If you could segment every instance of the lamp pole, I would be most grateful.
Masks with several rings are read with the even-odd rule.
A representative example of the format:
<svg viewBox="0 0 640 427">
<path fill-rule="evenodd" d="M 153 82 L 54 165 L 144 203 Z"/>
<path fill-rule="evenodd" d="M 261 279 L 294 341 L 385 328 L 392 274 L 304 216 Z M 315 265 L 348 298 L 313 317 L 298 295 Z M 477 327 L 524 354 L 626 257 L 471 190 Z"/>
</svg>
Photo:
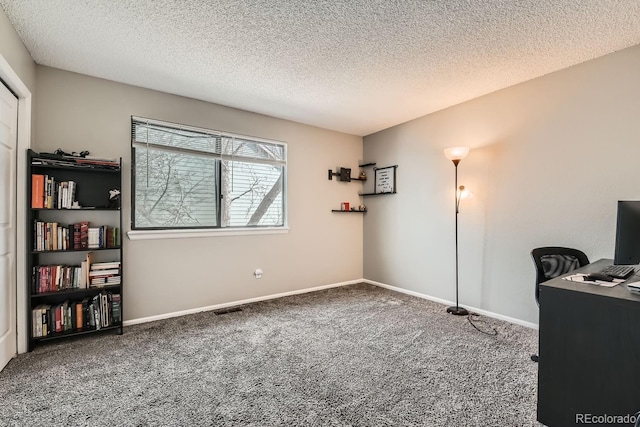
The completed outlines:
<svg viewBox="0 0 640 427">
<path fill-rule="evenodd" d="M 460 194 L 458 184 L 458 166 L 460 162 L 468 153 L 468 148 L 464 147 L 453 147 L 445 150 L 445 155 L 453 162 L 455 169 L 455 219 L 455 278 L 456 300 L 456 305 L 447 308 L 447 312 L 456 315 L 466 315 L 469 313 L 466 309 L 459 306 L 459 261 L 458 238 L 458 218 L 459 212 Z"/>
</svg>

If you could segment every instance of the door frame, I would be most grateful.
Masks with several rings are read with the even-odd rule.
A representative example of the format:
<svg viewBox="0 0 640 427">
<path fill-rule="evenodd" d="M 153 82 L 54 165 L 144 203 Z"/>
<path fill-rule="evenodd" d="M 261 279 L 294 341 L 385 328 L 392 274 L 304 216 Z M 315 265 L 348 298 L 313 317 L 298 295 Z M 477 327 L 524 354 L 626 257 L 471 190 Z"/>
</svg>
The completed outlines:
<svg viewBox="0 0 640 427">
<path fill-rule="evenodd" d="M 26 184 L 27 180 L 26 157 L 27 150 L 31 145 L 31 128 L 32 96 L 31 92 L 11 67 L 2 54 L 0 54 L 0 78 L 18 98 L 18 127 L 17 131 L 16 198 L 16 253 L 16 274 L 17 278 L 16 301 L 16 316 L 17 350 L 19 354 L 27 351 L 28 347 L 27 314 L 27 287 L 26 262 L 27 253 L 25 233 L 27 229 L 26 218 Z"/>
</svg>

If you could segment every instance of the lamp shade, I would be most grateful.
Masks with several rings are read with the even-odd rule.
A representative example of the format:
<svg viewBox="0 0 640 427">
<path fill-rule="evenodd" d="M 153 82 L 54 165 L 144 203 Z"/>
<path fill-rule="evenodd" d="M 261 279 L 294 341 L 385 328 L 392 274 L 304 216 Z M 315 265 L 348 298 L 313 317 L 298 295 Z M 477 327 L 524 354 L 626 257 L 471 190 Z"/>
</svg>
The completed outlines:
<svg viewBox="0 0 640 427">
<path fill-rule="evenodd" d="M 464 186 L 465 185 L 460 185 L 458 188 L 458 197 L 461 199 L 467 199 L 471 197 L 472 195 L 471 191 Z"/>
<path fill-rule="evenodd" d="M 469 147 L 452 147 L 444 150 L 444 155 L 445 153 L 446 158 L 454 162 L 458 162 L 463 159 L 468 155 L 469 151 Z"/>
</svg>

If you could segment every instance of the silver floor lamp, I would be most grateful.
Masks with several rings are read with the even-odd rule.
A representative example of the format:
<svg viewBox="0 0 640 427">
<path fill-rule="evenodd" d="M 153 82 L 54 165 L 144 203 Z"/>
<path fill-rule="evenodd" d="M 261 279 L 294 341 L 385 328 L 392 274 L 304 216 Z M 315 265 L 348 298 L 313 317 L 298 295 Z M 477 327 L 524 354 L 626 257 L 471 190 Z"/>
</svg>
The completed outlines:
<svg viewBox="0 0 640 427">
<path fill-rule="evenodd" d="M 444 150 L 444 153 L 447 158 L 452 161 L 455 167 L 455 237 L 455 269 L 456 305 L 447 308 L 447 312 L 456 315 L 467 315 L 468 311 L 464 308 L 459 306 L 458 301 L 458 284 L 459 280 L 458 263 L 458 219 L 460 199 L 464 186 L 458 187 L 458 166 L 461 160 L 462 160 L 468 155 L 469 149 L 468 147 L 452 147 Z"/>
</svg>

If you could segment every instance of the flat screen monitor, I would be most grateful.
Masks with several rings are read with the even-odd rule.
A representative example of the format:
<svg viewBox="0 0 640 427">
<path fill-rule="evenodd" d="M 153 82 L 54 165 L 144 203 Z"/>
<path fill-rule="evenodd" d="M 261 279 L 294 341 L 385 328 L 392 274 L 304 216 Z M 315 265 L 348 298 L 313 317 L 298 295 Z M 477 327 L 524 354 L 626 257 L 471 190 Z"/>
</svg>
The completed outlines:
<svg viewBox="0 0 640 427">
<path fill-rule="evenodd" d="M 640 201 L 618 201 L 617 212 L 617 221 L 614 264 L 621 265 L 640 264 Z"/>
</svg>

